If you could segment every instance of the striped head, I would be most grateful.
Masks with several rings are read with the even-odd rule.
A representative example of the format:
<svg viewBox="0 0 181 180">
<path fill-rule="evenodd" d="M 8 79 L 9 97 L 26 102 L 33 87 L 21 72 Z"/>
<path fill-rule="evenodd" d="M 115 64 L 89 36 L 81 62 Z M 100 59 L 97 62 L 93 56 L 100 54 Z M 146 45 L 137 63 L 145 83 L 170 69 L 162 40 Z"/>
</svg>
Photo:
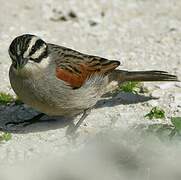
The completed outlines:
<svg viewBox="0 0 181 180">
<path fill-rule="evenodd" d="M 38 37 L 34 35 L 29 34 L 25 34 L 15 38 L 12 42 L 9 47 L 9 54 L 12 60 L 12 64 L 15 69 L 21 69 L 29 62 L 39 63 L 45 58 L 48 56 L 47 44 L 41 39 Z"/>
</svg>

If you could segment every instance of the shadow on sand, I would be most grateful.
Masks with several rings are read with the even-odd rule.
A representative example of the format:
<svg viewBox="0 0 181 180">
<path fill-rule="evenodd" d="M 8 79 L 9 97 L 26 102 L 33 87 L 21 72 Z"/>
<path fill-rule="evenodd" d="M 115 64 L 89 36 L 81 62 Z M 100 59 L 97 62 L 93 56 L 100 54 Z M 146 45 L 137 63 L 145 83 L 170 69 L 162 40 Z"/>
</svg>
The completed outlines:
<svg viewBox="0 0 181 180">
<path fill-rule="evenodd" d="M 1 131 L 24 134 L 32 132 L 48 131 L 49 130 L 64 128 L 67 126 L 70 127 L 74 126 L 74 124 L 73 119 L 62 117 L 50 117 L 45 115 L 45 116 L 40 119 L 42 120 L 37 121 L 37 123 L 24 127 L 21 125 L 8 125 L 7 127 L 6 123 L 11 122 L 17 122 L 32 118 L 33 117 L 39 113 L 35 111 L 35 110 L 23 104 L 19 105 L 15 105 L 14 103 L 7 106 L 0 106 L 0 125 Z M 99 100 L 95 106 L 95 109 L 107 107 L 111 107 L 119 105 L 137 104 L 138 103 L 145 102 L 156 98 L 152 97 L 141 95 L 129 93 L 124 93 L 122 92 L 114 96 L 110 96 L 110 95 L 103 97 L 100 101 Z"/>
</svg>

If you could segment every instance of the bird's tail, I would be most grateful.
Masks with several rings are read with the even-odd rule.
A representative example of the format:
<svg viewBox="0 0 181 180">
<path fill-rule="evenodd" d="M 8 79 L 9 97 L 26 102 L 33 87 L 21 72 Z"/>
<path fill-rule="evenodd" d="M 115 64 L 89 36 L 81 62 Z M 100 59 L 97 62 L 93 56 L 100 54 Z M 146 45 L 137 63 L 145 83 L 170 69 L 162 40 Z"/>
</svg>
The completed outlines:
<svg viewBox="0 0 181 180">
<path fill-rule="evenodd" d="M 178 81 L 178 80 L 177 76 L 169 74 L 168 72 L 162 71 L 132 71 L 118 70 L 114 70 L 110 76 L 110 81 L 118 81 L 118 83 L 124 82 L 127 81 Z"/>
</svg>

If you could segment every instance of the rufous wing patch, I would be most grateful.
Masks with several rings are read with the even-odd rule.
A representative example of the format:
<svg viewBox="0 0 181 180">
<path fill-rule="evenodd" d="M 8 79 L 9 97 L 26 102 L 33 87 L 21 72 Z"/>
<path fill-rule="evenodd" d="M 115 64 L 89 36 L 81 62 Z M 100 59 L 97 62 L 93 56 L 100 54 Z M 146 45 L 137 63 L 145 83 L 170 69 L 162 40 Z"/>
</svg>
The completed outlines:
<svg viewBox="0 0 181 180">
<path fill-rule="evenodd" d="M 62 66 L 57 67 L 56 70 L 56 77 L 70 85 L 71 87 L 75 89 L 81 87 L 89 77 L 95 74 L 103 76 L 106 75 L 112 71 L 118 66 L 119 66 L 119 61 L 109 61 L 108 63 L 102 64 L 101 63 L 101 62 L 94 64 L 87 62 L 86 63 L 72 64 L 72 66 L 71 67 L 69 63 L 69 68 L 67 65 L 67 69 L 65 65 L 61 67 Z M 75 70 L 76 68 L 76 72 Z"/>
<path fill-rule="evenodd" d="M 81 87 L 81 86 L 84 82 L 84 80 L 81 76 L 74 74 L 71 72 L 65 69 L 57 68 L 56 69 L 56 77 L 60 79 L 61 80 L 65 81 L 67 83 L 73 88 L 77 88 Z"/>
</svg>

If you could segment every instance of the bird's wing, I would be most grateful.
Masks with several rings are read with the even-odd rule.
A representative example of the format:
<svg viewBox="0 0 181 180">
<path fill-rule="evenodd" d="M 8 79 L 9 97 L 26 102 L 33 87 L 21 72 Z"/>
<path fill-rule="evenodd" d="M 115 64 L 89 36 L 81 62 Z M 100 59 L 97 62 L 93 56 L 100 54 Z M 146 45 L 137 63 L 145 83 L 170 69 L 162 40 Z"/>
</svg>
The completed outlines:
<svg viewBox="0 0 181 180">
<path fill-rule="evenodd" d="M 101 57 L 88 55 L 80 53 L 80 52 L 74 50 L 58 46 L 57 48 L 59 47 L 59 55 L 57 60 L 56 58 L 56 77 L 64 81 L 74 89 L 79 88 L 84 84 L 86 80 L 88 80 L 91 76 L 96 74 L 98 75 L 105 76 L 110 73 L 117 67 L 120 65 L 120 61 L 110 60 Z"/>
</svg>

